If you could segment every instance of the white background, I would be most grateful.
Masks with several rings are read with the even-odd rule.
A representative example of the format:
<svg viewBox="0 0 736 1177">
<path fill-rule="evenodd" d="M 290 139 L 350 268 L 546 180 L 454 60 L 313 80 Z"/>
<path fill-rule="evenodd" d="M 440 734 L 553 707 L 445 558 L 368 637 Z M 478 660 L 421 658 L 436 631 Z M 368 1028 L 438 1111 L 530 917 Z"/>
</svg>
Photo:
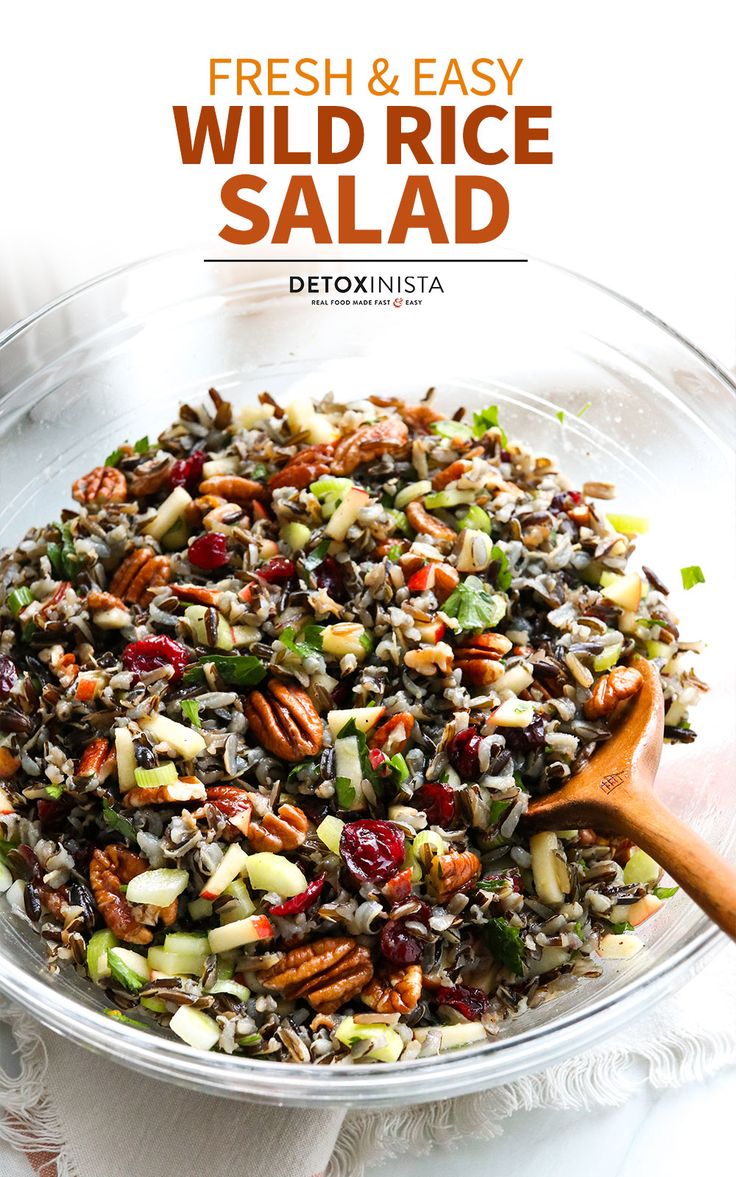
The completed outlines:
<svg viewBox="0 0 736 1177">
<path fill-rule="evenodd" d="M 736 219 L 733 208 L 733 124 L 736 111 L 732 58 L 732 5 L 725 0 L 602 0 L 526 0 L 525 4 L 378 0 L 359 7 L 324 0 L 317 6 L 285 0 L 269 9 L 227 0 L 208 6 L 183 0 L 102 5 L 85 0 L 63 5 L 45 1 L 7 8 L 0 44 L 0 106 L 3 138 L 0 206 L 0 328 L 58 292 L 107 268 L 182 244 L 200 242 L 221 254 L 219 188 L 235 168 L 180 165 L 171 105 L 207 103 L 209 56 L 353 58 L 363 89 L 352 97 L 368 125 L 366 150 L 358 169 L 362 211 L 388 224 L 400 178 L 377 165 L 385 99 L 366 97 L 364 79 L 374 58 L 387 55 L 403 77 L 412 56 L 523 59 L 514 97 L 521 103 L 551 104 L 554 165 L 492 169 L 511 192 L 511 220 L 500 244 L 564 264 L 627 294 L 679 329 L 725 365 L 736 364 Z M 269 180 L 269 197 L 283 189 L 286 169 L 255 168 Z M 317 99 L 295 99 L 294 110 L 305 125 Z M 335 169 L 324 169 L 319 183 L 329 207 Z M 449 169 L 434 169 L 439 191 L 449 187 Z M 408 252 L 424 244 L 416 237 Z"/>
<path fill-rule="evenodd" d="M 2 173 L 0 185 L 0 330 L 66 288 L 112 266 L 180 245 L 202 241 L 210 253 L 222 253 L 218 188 L 233 168 L 182 168 L 173 128 L 171 104 L 206 103 L 208 57 L 353 57 L 360 77 L 376 57 L 388 56 L 401 73 L 411 56 L 525 58 L 514 92 L 517 102 L 552 104 L 553 167 L 504 168 L 496 174 L 509 187 L 512 220 L 500 244 L 564 264 L 627 294 L 669 322 L 726 366 L 736 365 L 736 217 L 734 213 L 734 86 L 731 5 L 724 0 L 528 1 L 524 4 L 373 1 L 370 5 L 280 3 L 255 13 L 253 4 L 130 1 L 114 6 L 82 1 L 74 4 L 34 3 L 6 9 L 0 41 L 0 117 L 2 121 Z M 668 1093 L 648 1091 L 625 1107 L 577 1120 L 542 1111 L 515 1118 L 499 1142 L 467 1146 L 459 1160 L 469 1177 L 495 1170 L 546 1177 L 566 1167 L 610 1177 L 633 1170 L 676 1177 L 699 1170 L 714 1171 L 727 1146 L 736 1096 L 736 1077 L 729 1073 L 696 1090 Z M 368 148 L 358 171 L 363 212 L 389 224 L 399 178 L 387 175 Z M 447 1172 L 448 1159 L 436 1153 L 430 1162 L 413 1159 L 391 1167 L 392 1177 L 436 1177 Z M 383 100 L 356 94 L 351 101 L 365 118 L 370 143 L 380 142 Z M 284 169 L 258 168 L 278 192 Z M 315 100 L 302 101 L 299 113 L 304 128 Z M 332 175 L 319 177 L 326 194 L 333 186 Z M 0 1156 L 0 1172 L 10 1172 L 11 1161 Z M 448 177 L 433 177 L 446 195 Z"/>
</svg>

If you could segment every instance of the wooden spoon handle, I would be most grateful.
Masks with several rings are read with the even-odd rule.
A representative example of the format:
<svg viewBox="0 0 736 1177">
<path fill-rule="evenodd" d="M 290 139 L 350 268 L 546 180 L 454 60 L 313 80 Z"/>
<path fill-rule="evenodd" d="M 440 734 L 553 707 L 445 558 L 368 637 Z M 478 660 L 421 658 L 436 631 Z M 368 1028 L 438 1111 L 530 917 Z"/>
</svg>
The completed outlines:
<svg viewBox="0 0 736 1177">
<path fill-rule="evenodd" d="M 653 794 L 630 794 L 622 807 L 620 800 L 617 810 L 617 827 L 647 853 L 675 879 L 695 902 L 723 931 L 736 941 L 736 869 L 718 854 L 676 816 Z"/>
</svg>

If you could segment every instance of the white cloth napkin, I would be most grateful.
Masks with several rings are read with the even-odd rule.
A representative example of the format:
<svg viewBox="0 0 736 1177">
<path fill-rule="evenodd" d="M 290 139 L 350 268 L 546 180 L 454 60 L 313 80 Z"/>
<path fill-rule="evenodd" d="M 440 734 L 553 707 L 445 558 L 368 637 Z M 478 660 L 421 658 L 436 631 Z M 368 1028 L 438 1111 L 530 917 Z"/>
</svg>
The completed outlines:
<svg viewBox="0 0 736 1177">
<path fill-rule="evenodd" d="M 359 1177 L 366 1165 L 441 1146 L 456 1146 L 469 1137 L 489 1139 L 503 1131 L 503 1121 L 517 1111 L 556 1106 L 569 1112 L 621 1104 L 646 1082 L 662 1088 L 704 1079 L 736 1060 L 736 945 L 728 945 L 686 986 L 629 1026 L 595 1050 L 491 1091 L 427 1105 L 372 1113 L 266 1108 L 196 1094 L 134 1075 L 48 1033 L 9 1003 L 0 1004 L 0 1019 L 10 1024 L 18 1048 L 19 1074 L 0 1073 L 0 1106 L 5 1112 L 0 1138 L 25 1153 L 35 1150 L 56 1158 L 57 1177 L 169 1177 L 173 1173 L 232 1174 L 236 1177 L 259 1177 L 266 1172 L 285 1177 Z"/>
</svg>

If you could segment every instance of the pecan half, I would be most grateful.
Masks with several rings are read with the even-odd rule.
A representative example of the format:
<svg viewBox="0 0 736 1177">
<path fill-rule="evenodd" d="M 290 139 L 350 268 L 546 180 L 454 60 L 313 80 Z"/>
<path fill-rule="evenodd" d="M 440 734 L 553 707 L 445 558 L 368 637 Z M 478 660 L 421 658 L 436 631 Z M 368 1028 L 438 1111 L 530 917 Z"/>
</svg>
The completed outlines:
<svg viewBox="0 0 736 1177">
<path fill-rule="evenodd" d="M 422 500 L 415 500 L 407 505 L 406 510 L 407 517 L 411 525 L 418 534 L 428 535 L 436 541 L 454 543 L 458 534 L 451 528 L 427 512 L 424 507 Z"/>
<path fill-rule="evenodd" d="M 350 474 L 360 465 L 370 462 L 387 453 L 396 455 L 406 448 L 408 441 L 408 429 L 405 423 L 394 417 L 371 424 L 362 425 L 353 433 L 340 439 L 335 446 L 333 464 L 333 472 L 338 475 Z"/>
<path fill-rule="evenodd" d="M 288 684 L 272 677 L 263 690 L 252 690 L 244 705 L 244 711 L 254 736 L 262 746 L 281 759 L 291 762 L 296 762 L 316 754 L 321 747 L 323 734 L 322 722 L 308 694 L 295 684 Z"/>
<path fill-rule="evenodd" d="M 471 462 L 466 459 L 457 459 L 441 470 L 434 474 L 432 481 L 432 486 L 434 490 L 438 491 L 443 489 L 451 483 L 459 479 L 471 469 Z"/>
<path fill-rule="evenodd" d="M 409 742 L 414 724 L 414 716 L 408 712 L 401 712 L 392 716 L 377 727 L 370 740 L 371 747 L 382 749 L 388 756 L 404 751 Z"/>
<path fill-rule="evenodd" d="M 636 695 L 643 685 L 643 678 L 639 671 L 631 667 L 621 666 L 615 668 L 608 674 L 601 677 L 594 686 L 591 697 L 584 705 L 583 710 L 586 717 L 590 719 L 605 717 L 611 714 L 619 702 Z"/>
<path fill-rule="evenodd" d="M 301 809 L 290 804 L 284 804 L 279 808 L 278 815 L 268 810 L 259 822 L 251 821 L 247 830 L 247 838 L 256 851 L 266 851 L 274 853 L 294 850 L 305 841 L 309 825 L 308 818 Z"/>
<path fill-rule="evenodd" d="M 304 996 L 316 1011 L 328 1014 L 335 1012 L 339 1007 L 361 992 L 374 974 L 369 950 L 346 936 L 321 939 L 293 949 L 275 966 L 259 976 L 259 981 L 264 987 L 282 993 L 288 1001 Z"/>
<path fill-rule="evenodd" d="M 153 940 L 153 932 L 142 923 L 143 909 L 134 909 L 120 889 L 134 878 L 149 869 L 147 863 L 138 855 L 120 845 L 112 844 L 103 849 L 95 849 L 90 862 L 89 873 L 90 885 L 99 911 L 106 925 L 121 939 L 129 943 L 148 944 Z M 176 920 L 178 903 L 175 899 L 168 907 L 158 909 L 157 914 L 165 926 L 169 926 Z"/>
<path fill-rule="evenodd" d="M 214 495 L 223 497 L 229 502 L 243 506 L 249 504 L 255 499 L 264 499 L 268 497 L 268 489 L 264 484 L 241 476 L 233 475 L 218 475 L 204 480 L 199 486 L 200 495 Z"/>
<path fill-rule="evenodd" d="M 85 748 L 78 765 L 77 775 L 89 777 L 98 776 L 108 756 L 110 748 L 108 740 L 101 737 L 94 740 Z"/>
<path fill-rule="evenodd" d="M 456 644 L 454 665 L 461 670 L 464 682 L 474 686 L 489 686 L 505 673 L 500 659 L 512 649 L 512 642 L 502 634 L 486 633 L 464 639 Z"/>
<path fill-rule="evenodd" d="M 226 505 L 227 500 L 218 495 L 203 495 L 191 501 L 184 510 L 184 520 L 188 527 L 194 531 L 199 530 L 206 515 L 217 508 Z"/>
<path fill-rule="evenodd" d="M 444 418 L 444 414 L 435 410 L 428 402 L 422 402 L 418 404 L 408 404 L 397 397 L 387 397 L 371 396 L 367 398 L 374 404 L 380 407 L 393 407 L 401 418 L 419 432 L 428 432 L 431 424 Z"/>
<path fill-rule="evenodd" d="M 216 606 L 220 593 L 202 586 L 186 584 L 169 584 L 169 591 L 175 595 L 179 600 L 201 604 L 208 606 Z"/>
<path fill-rule="evenodd" d="M 432 861 L 428 880 L 430 889 L 440 902 L 475 882 L 480 875 L 481 867 L 479 858 L 471 851 L 453 852 L 435 856 Z"/>
<path fill-rule="evenodd" d="M 111 593 L 93 590 L 89 592 L 86 598 L 86 605 L 91 613 L 104 610 L 117 609 L 125 610 L 124 602 L 118 597 Z"/>
<path fill-rule="evenodd" d="M 292 487 L 296 489 L 302 489 L 330 472 L 334 445 L 330 443 L 311 446 L 299 451 L 284 467 L 269 478 L 268 486 L 271 491 L 283 487 Z"/>
<path fill-rule="evenodd" d="M 127 497 L 127 486 L 124 474 L 113 466 L 98 466 L 91 471 L 74 482 L 72 488 L 72 496 L 82 504 L 113 502 L 124 502 Z"/>
<path fill-rule="evenodd" d="M 133 551 L 117 569 L 110 583 L 110 592 L 126 602 L 142 604 L 155 594 L 156 589 L 168 583 L 171 573 L 169 557 L 156 555 L 150 547 L 142 547 Z"/>
<path fill-rule="evenodd" d="M 227 819 L 228 825 L 225 840 L 231 841 L 236 837 L 247 836 L 249 830 L 252 811 L 252 803 L 246 790 L 233 785 L 218 785 L 207 788 L 206 794 L 208 803 Z"/>
<path fill-rule="evenodd" d="M 168 485 L 169 475 L 175 460 L 170 454 L 160 457 L 156 457 L 138 465 L 132 474 L 130 480 L 130 487 L 133 497 L 144 497 L 153 495 L 159 492 L 163 487 Z"/>
<path fill-rule="evenodd" d="M 421 996 L 423 974 L 420 966 L 415 964 L 404 968 L 397 968 L 375 975 L 371 981 L 361 994 L 361 1000 L 370 1008 L 380 1013 L 392 1013 L 407 1014 L 415 1008 Z"/>
</svg>

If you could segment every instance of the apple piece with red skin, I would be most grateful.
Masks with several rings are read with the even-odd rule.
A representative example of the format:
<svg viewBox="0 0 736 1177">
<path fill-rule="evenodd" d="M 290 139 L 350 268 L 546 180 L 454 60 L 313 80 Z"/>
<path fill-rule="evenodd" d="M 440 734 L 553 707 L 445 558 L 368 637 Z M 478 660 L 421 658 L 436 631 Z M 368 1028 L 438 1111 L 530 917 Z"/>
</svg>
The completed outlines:
<svg viewBox="0 0 736 1177">
<path fill-rule="evenodd" d="M 434 618 L 430 622 L 422 624 L 417 624 L 417 628 L 421 636 L 421 640 L 426 643 L 434 645 L 438 643 L 443 637 L 446 631 L 446 624 L 439 618 Z"/>
<path fill-rule="evenodd" d="M 236 844 L 232 844 L 227 849 L 220 863 L 200 892 L 200 898 L 208 900 L 214 900 L 245 870 L 248 860 L 248 855 Z"/>
<path fill-rule="evenodd" d="M 246 944 L 269 939 L 273 937 L 274 933 L 273 925 L 265 915 L 253 915 L 210 930 L 208 935 L 210 948 L 213 953 L 222 953 Z"/>
</svg>

